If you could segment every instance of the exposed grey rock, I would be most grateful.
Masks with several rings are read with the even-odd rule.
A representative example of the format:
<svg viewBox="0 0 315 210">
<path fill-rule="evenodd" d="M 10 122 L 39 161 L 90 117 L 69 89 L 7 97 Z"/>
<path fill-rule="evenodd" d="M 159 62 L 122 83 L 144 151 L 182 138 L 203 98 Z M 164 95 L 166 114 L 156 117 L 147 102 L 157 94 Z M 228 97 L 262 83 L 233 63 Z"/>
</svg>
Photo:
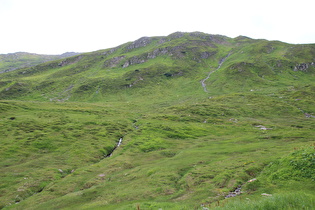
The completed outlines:
<svg viewBox="0 0 315 210">
<path fill-rule="evenodd" d="M 143 37 L 135 41 L 126 47 L 127 50 L 130 50 L 142 47 L 144 47 L 151 43 L 152 39 L 153 38 L 147 37 Z"/>
<path fill-rule="evenodd" d="M 272 130 L 272 128 L 268 128 L 262 125 L 256 125 L 258 126 L 254 126 L 260 128 L 262 130 Z"/>
<path fill-rule="evenodd" d="M 160 39 L 158 43 L 158 44 L 162 44 L 168 41 L 170 41 L 170 39 L 167 39 L 163 37 L 163 38 Z"/>
<path fill-rule="evenodd" d="M 207 34 L 200 32 L 193 32 L 188 34 L 190 35 L 188 36 L 196 37 L 209 41 L 220 44 L 227 43 L 227 37 L 221 35 L 217 35 Z"/>
<path fill-rule="evenodd" d="M 117 66 L 117 63 L 118 65 L 120 61 L 126 57 L 124 56 L 117 56 L 119 57 L 115 57 L 111 59 L 105 61 L 104 63 L 104 67 L 108 67 L 112 68 Z"/>
<path fill-rule="evenodd" d="M 176 32 L 171 34 L 170 33 L 169 37 L 174 38 L 174 39 L 183 37 L 185 34 L 186 33 L 180 32 Z"/>
<path fill-rule="evenodd" d="M 296 71 L 305 71 L 311 66 L 315 66 L 315 62 L 310 62 L 312 63 L 305 63 L 297 64 L 294 68 L 293 70 Z"/>
<path fill-rule="evenodd" d="M 224 197 L 227 198 L 234 197 L 241 194 L 242 193 L 241 190 L 241 186 L 240 186 L 237 188 L 232 192 L 231 192 L 227 195 Z"/>
<path fill-rule="evenodd" d="M 156 49 L 153 51 L 149 53 L 148 53 L 147 57 L 148 59 L 152 59 L 160 55 L 164 55 L 169 53 L 169 49 L 167 48 L 159 48 L 157 49 Z"/>
<path fill-rule="evenodd" d="M 164 55 L 168 55 L 172 57 L 174 59 L 179 59 L 185 57 L 187 49 L 183 46 L 175 46 L 173 47 L 167 47 L 154 49 L 154 50 L 148 53 L 145 53 L 141 55 L 130 57 L 132 58 L 127 58 L 124 56 L 118 56 L 104 62 L 104 67 L 108 67 L 112 68 L 117 66 L 121 61 L 125 59 L 125 60 L 122 65 L 123 69 L 132 65 L 144 63 L 151 59 L 153 59 L 159 56 Z M 216 51 L 211 52 L 209 51 L 208 51 L 196 54 L 196 60 L 200 61 L 200 59 L 206 59 L 215 54 L 216 54 Z"/>
<path fill-rule="evenodd" d="M 315 118 L 315 116 L 312 115 L 307 113 L 304 113 L 306 118 Z"/>
<path fill-rule="evenodd" d="M 62 66 L 60 67 L 65 66 L 71 64 L 73 64 L 77 62 L 82 59 L 83 56 L 81 54 L 80 56 L 68 58 L 61 61 L 58 65 L 58 66 Z"/>
<path fill-rule="evenodd" d="M 146 63 L 147 59 L 140 57 L 137 56 L 133 57 L 128 60 L 123 64 L 123 68 L 125 68 L 131 65 L 144 63 L 145 61 Z"/>
<path fill-rule="evenodd" d="M 200 57 L 203 59 L 206 59 L 215 54 L 216 54 L 215 50 L 214 52 L 202 52 Z"/>
<path fill-rule="evenodd" d="M 107 56 L 113 53 L 117 50 L 117 48 L 113 48 L 109 50 L 102 53 L 103 55 Z"/>
<path fill-rule="evenodd" d="M 174 57 L 175 58 L 179 58 L 185 56 L 185 52 L 183 47 L 181 46 L 176 46 L 172 48 L 167 47 L 165 48 L 161 48 L 155 49 L 155 50 L 148 53 L 143 54 L 139 56 L 135 56 L 130 58 L 123 64 L 123 68 L 136 64 L 140 64 L 146 62 L 147 60 L 156 58 L 158 56 L 167 54 Z"/>
</svg>

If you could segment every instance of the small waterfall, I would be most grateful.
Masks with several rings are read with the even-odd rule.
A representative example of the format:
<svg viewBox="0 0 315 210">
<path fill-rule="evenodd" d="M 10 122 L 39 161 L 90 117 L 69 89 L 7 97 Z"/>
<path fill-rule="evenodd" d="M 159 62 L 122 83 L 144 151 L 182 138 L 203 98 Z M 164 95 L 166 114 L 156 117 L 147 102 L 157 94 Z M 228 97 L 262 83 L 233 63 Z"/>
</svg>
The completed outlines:
<svg viewBox="0 0 315 210">
<path fill-rule="evenodd" d="M 122 144 L 123 138 L 120 138 L 117 144 L 110 153 L 111 154 L 109 154 L 104 157 L 111 157 L 115 150 Z"/>
</svg>

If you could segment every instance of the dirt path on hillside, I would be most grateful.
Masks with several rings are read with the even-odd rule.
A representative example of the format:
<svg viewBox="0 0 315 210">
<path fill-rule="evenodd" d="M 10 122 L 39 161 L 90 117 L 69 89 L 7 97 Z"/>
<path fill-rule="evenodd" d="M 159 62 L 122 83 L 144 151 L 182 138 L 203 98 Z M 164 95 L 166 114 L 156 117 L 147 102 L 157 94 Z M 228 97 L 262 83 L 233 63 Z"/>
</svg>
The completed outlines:
<svg viewBox="0 0 315 210">
<path fill-rule="evenodd" d="M 208 92 L 205 82 L 209 79 L 211 74 L 220 69 L 225 60 L 231 55 L 231 52 L 229 52 L 229 54 L 220 60 L 218 67 L 214 70 L 209 72 L 206 78 L 202 80 L 201 79 L 201 84 L 204 90 L 204 92 Z"/>
</svg>

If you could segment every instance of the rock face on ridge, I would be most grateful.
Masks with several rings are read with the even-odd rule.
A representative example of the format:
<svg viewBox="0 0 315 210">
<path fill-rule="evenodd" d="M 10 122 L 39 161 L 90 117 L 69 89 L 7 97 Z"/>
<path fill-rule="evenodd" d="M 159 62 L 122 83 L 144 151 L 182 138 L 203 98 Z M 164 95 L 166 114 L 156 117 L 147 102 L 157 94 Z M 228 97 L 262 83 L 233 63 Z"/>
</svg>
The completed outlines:
<svg viewBox="0 0 315 210">
<path fill-rule="evenodd" d="M 153 38 L 147 37 L 143 37 L 135 41 L 126 47 L 126 50 L 129 51 L 133 49 L 140 48 L 140 47 L 144 47 L 151 43 L 152 39 Z"/>
</svg>

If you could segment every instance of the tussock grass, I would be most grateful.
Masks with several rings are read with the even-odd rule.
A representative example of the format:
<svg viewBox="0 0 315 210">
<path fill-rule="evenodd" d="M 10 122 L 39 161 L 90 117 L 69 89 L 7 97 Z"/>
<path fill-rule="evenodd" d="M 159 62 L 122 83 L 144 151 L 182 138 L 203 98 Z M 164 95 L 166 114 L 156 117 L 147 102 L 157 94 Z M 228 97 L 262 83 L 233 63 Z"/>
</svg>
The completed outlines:
<svg viewBox="0 0 315 210">
<path fill-rule="evenodd" d="M 222 206 L 216 207 L 212 209 L 225 209 L 246 210 L 253 209 L 266 210 L 264 209 L 284 210 L 286 209 L 293 210 L 297 209 L 310 210 L 314 208 L 315 202 L 314 196 L 301 192 L 295 192 L 291 193 L 285 193 L 272 195 L 271 197 L 263 197 L 253 200 L 244 198 L 241 200 L 236 198 L 235 201 L 228 202 L 226 205 L 222 204 Z"/>
<path fill-rule="evenodd" d="M 303 57 L 302 48 L 278 42 L 270 42 L 239 37 L 235 39 L 198 33 L 176 33 L 166 37 L 154 37 L 148 46 L 129 49 L 131 42 L 114 49 L 94 52 L 64 60 L 63 65 L 59 65 L 61 61 L 55 61 L 25 70 L 17 70 L 0 78 L 0 147 L 0 195 L 1 207 L 16 209 L 137 209 L 198 209 L 203 205 L 213 207 L 224 200 L 225 195 L 241 186 L 244 192 L 241 198 L 245 208 L 274 208 L 276 203 L 281 203 L 280 208 L 301 208 L 300 201 L 305 203 L 306 209 L 313 204 L 313 188 L 312 174 L 312 165 L 300 161 L 304 159 L 303 152 L 292 153 L 298 166 L 296 173 L 289 173 L 292 169 L 289 153 L 314 143 L 314 83 L 314 68 L 310 67 L 307 71 L 293 71 L 295 64 L 308 60 L 309 56 Z M 307 189 L 297 188 L 305 194 L 305 199 L 290 193 L 302 182 Z M 213 69 L 217 69 L 206 82 L 208 92 L 205 92 L 200 83 Z M 145 61 L 123 68 L 124 63 L 136 57 Z M 236 199 L 225 199 L 226 206 L 242 206 Z M 121 136 L 124 140 L 111 157 L 104 158 L 114 149 Z M 169 52 L 149 59 L 145 56 L 162 50 Z M 261 198 L 260 193 L 272 193 L 273 197 Z M 220 60 L 231 53 L 218 70 Z M 256 177 L 256 182 L 246 183 Z M 312 52 L 310 45 L 308 51 Z"/>
</svg>

